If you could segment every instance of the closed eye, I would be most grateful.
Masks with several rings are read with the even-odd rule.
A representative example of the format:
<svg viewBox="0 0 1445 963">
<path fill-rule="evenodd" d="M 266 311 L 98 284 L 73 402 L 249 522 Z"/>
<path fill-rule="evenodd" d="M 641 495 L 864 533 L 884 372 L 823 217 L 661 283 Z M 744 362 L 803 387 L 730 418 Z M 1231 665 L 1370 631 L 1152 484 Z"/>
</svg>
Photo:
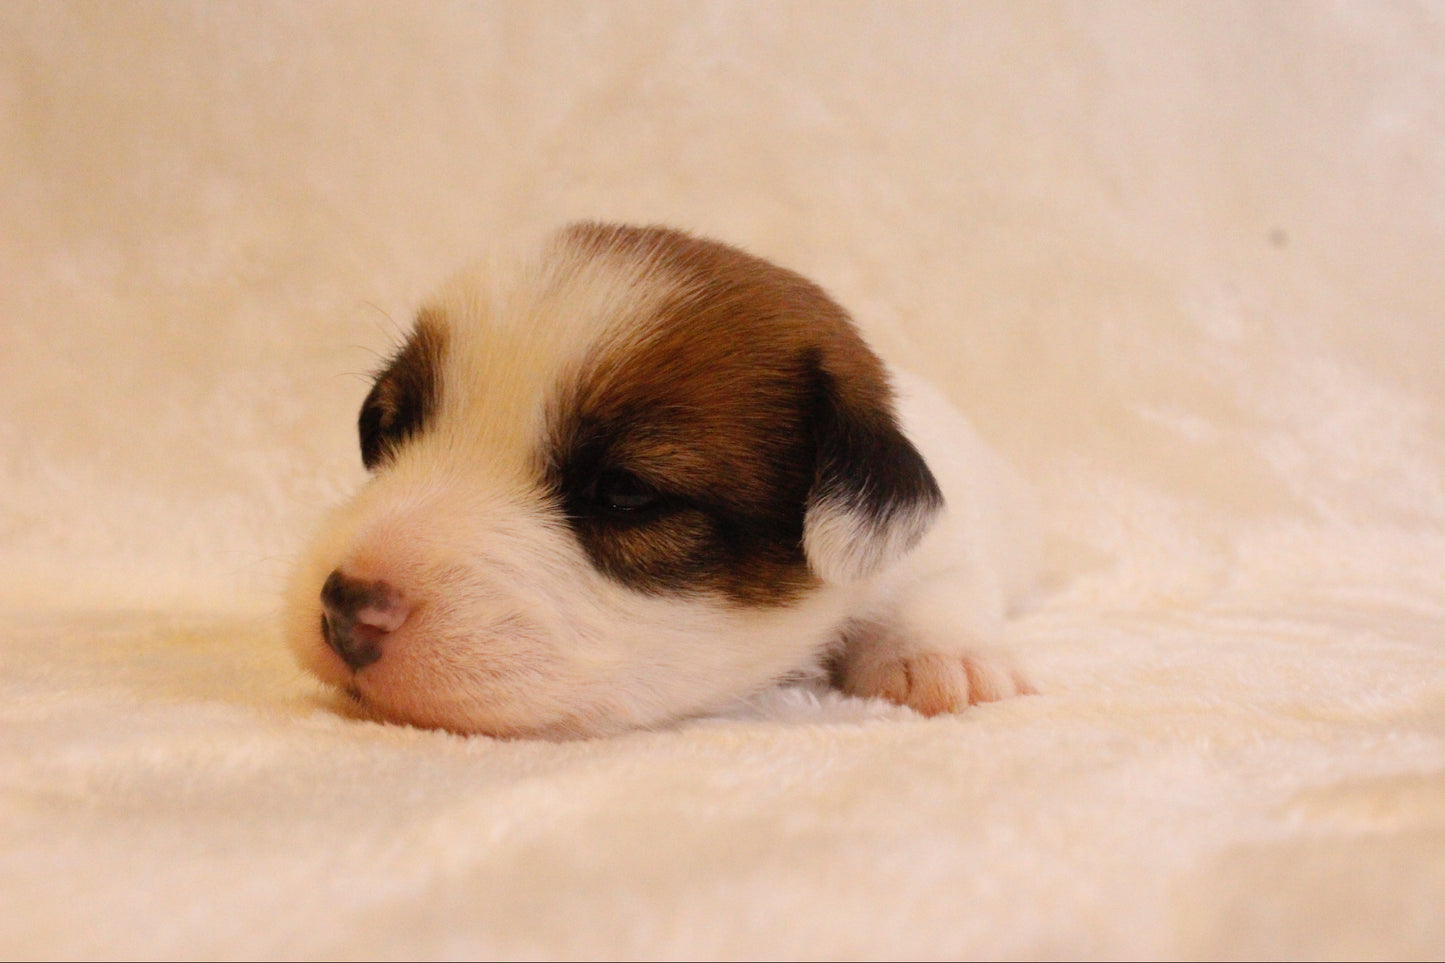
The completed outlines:
<svg viewBox="0 0 1445 963">
<path fill-rule="evenodd" d="M 641 459 L 633 459 L 609 443 L 610 434 L 600 431 L 587 431 L 580 441 L 567 445 L 565 457 L 552 468 L 554 488 L 562 509 L 572 522 L 605 528 L 626 529 L 647 525 L 656 519 L 692 506 L 688 498 L 656 480 L 667 482 L 669 475 L 663 466 Z"/>
<path fill-rule="evenodd" d="M 632 473 L 621 469 L 605 469 L 596 478 L 589 492 L 591 505 L 594 511 L 621 516 L 646 514 L 662 506 L 664 502 L 663 496 L 655 488 Z"/>
</svg>

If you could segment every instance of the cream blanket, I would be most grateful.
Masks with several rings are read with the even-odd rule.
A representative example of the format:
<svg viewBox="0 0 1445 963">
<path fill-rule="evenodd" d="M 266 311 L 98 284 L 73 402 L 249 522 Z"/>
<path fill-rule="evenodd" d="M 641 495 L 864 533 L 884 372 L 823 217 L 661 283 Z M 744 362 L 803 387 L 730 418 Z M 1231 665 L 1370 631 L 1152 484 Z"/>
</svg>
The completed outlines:
<svg viewBox="0 0 1445 963">
<path fill-rule="evenodd" d="M 482 958 L 1417 957 L 1445 955 L 1445 10 L 1438 4 L 706 4 L 26 3 L 0 3 L 0 705 L 0 956 L 8 958 Z M 270 613 L 289 559 L 325 507 L 360 482 L 352 423 L 369 372 L 426 291 L 478 250 L 581 216 L 676 224 L 744 245 L 823 282 L 893 356 L 942 384 L 1035 482 L 1050 526 L 1049 578 L 1015 634 L 1043 694 L 933 720 L 820 691 L 778 689 L 718 717 L 614 739 L 558 744 L 471 739 L 351 720 L 290 665 Z"/>
</svg>

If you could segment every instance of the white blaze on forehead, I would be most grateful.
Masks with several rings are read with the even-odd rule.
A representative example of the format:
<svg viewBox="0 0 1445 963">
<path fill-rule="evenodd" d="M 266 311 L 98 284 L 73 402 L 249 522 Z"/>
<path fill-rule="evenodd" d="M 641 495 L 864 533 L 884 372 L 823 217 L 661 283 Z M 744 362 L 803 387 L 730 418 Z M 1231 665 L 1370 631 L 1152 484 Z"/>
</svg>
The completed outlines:
<svg viewBox="0 0 1445 963">
<path fill-rule="evenodd" d="M 546 436 L 547 410 L 590 359 L 604 353 L 612 355 L 644 340 L 661 308 L 684 288 L 684 283 L 643 252 L 581 250 L 577 242 L 565 235 L 553 239 L 540 260 L 519 269 L 502 270 L 494 264 L 459 273 L 421 313 L 444 332 L 445 347 L 439 381 L 439 405 L 418 446 L 432 451 L 441 446 L 454 458 L 484 460 L 487 474 L 520 481 L 536 477 L 538 447 Z"/>
</svg>

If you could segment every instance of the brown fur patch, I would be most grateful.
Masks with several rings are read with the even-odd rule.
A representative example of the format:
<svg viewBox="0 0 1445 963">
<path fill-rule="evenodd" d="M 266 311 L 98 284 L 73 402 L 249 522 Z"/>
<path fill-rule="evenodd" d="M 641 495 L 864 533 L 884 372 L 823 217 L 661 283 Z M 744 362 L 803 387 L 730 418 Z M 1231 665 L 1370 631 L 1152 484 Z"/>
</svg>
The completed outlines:
<svg viewBox="0 0 1445 963">
<path fill-rule="evenodd" d="M 585 256 L 618 256 L 625 271 L 659 272 L 682 287 L 653 317 L 637 319 L 642 339 L 600 346 L 554 409 L 551 480 L 579 540 L 599 568 L 628 585 L 647 591 L 711 592 L 752 604 L 785 604 L 815 583 L 802 549 L 804 518 L 811 494 L 833 474 L 840 489 L 869 489 L 871 468 L 853 464 L 852 450 L 860 438 L 865 456 L 888 461 L 892 454 L 866 441 L 891 433 L 914 456 L 934 496 L 931 477 L 896 428 L 884 367 L 858 336 L 845 312 L 813 282 L 734 248 L 665 229 L 578 224 L 563 240 Z"/>
<path fill-rule="evenodd" d="M 358 425 L 363 463 L 368 470 L 374 470 L 382 463 L 391 459 L 406 439 L 422 431 L 433 417 L 440 399 L 440 368 L 446 345 L 445 327 L 424 310 L 419 315 L 415 326 L 407 340 L 379 374 L 360 411 Z"/>
</svg>

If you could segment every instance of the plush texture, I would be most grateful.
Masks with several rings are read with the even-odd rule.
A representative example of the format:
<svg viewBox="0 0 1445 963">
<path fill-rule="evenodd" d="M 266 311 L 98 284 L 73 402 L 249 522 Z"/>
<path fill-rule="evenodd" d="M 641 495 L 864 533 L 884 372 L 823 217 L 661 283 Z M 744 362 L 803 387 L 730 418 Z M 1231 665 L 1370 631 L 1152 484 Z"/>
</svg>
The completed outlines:
<svg viewBox="0 0 1445 963">
<path fill-rule="evenodd" d="M 1436 4 L 178 4 L 9 2 L 0 9 L 0 392 L 0 955 L 8 957 L 505 957 L 509 958 L 1418 957 L 1445 955 L 1445 272 L 1445 18 Z M 504 742 L 359 722 L 300 674 L 279 644 L 274 603 L 291 558 L 325 508 L 362 481 L 352 424 L 370 372 L 428 291 L 474 254 L 578 217 L 669 223 L 740 244 L 816 279 L 853 311 L 881 349 L 942 385 L 1035 483 L 1049 531 L 1049 573 L 1015 640 L 1043 693 L 936 719 L 811 689 L 777 689 L 729 712 L 659 731 L 577 743 Z"/>
</svg>

